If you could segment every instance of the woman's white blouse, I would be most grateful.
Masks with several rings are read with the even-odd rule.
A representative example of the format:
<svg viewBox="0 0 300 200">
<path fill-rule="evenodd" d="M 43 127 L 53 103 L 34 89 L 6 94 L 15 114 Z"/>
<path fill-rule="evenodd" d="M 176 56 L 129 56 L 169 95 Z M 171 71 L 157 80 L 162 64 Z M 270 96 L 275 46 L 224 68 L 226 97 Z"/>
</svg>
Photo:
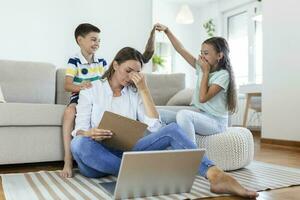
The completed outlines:
<svg viewBox="0 0 300 200">
<path fill-rule="evenodd" d="M 72 132 L 72 136 L 76 136 L 77 131 L 80 130 L 87 131 L 98 126 L 100 122 L 105 111 L 113 112 L 126 117 L 146 123 L 149 131 L 154 132 L 158 130 L 162 125 L 160 119 L 153 118 L 147 117 L 145 111 L 143 103 L 139 93 L 129 86 L 123 88 L 121 92 L 121 96 L 117 97 L 113 97 L 113 93 L 109 84 L 107 80 L 99 80 L 92 82 L 91 88 L 80 91 L 78 103 L 76 107 L 76 111 L 75 128 Z"/>
</svg>

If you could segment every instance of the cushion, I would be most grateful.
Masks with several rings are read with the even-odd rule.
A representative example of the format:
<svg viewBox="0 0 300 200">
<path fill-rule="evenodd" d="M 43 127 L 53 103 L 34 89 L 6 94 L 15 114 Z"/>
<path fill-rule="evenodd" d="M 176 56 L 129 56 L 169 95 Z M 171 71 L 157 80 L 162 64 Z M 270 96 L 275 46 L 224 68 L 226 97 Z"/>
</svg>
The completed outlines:
<svg viewBox="0 0 300 200">
<path fill-rule="evenodd" d="M 5 93 L 5 101 L 12 103 L 35 103 L 54 104 L 55 100 L 55 90 L 56 80 L 55 76 L 56 68 L 54 65 L 47 63 L 22 61 L 18 61 L 0 60 L 0 84 L 2 88 Z"/>
<path fill-rule="evenodd" d="M 0 88 L 0 103 L 5 103 L 6 102 L 3 95 L 1 88 L 1 85 Z"/>
<path fill-rule="evenodd" d="M 162 74 L 152 74 L 146 73 L 145 75 L 147 83 L 155 105 L 161 105 L 159 106 L 166 105 L 166 104 L 170 98 L 176 94 L 176 93 L 185 88 L 185 74 L 183 73 Z"/>
<path fill-rule="evenodd" d="M 191 88 L 187 88 L 182 90 L 181 90 L 174 95 L 167 103 L 166 105 L 169 106 L 189 106 L 191 103 L 194 91 L 195 90 Z"/>
</svg>

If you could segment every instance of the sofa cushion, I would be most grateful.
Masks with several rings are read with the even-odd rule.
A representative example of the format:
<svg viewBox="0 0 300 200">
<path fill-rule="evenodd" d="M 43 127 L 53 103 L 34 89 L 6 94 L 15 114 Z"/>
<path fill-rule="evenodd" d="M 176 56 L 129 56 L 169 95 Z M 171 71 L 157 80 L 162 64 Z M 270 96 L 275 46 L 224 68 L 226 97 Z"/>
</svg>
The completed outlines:
<svg viewBox="0 0 300 200">
<path fill-rule="evenodd" d="M 16 102 L 23 103 L 50 103 L 54 104 L 55 100 L 55 75 L 56 67 L 53 65 L 48 63 L 32 62 L 11 61 L 5 60 L 0 60 L 0 84 L 2 88 L 3 93 L 5 94 L 5 98 L 7 102 L 16 103 Z"/>
<path fill-rule="evenodd" d="M 65 107 L 64 105 L 46 104 L 39 104 L 19 103 L 6 103 L 4 104 L 0 104 L 0 126 L 62 126 L 62 120 L 63 114 Z"/>
<path fill-rule="evenodd" d="M 179 91 L 185 88 L 185 74 L 181 73 L 176 73 L 172 74 L 145 74 L 147 83 L 151 94 L 154 101 L 155 105 L 166 105 L 166 104 L 172 96 L 173 96 Z"/>
<path fill-rule="evenodd" d="M 169 106 L 189 106 L 191 103 L 194 91 L 195 90 L 191 88 L 187 88 L 182 90 L 181 90 L 174 95 L 167 103 L 166 105 Z"/>
</svg>

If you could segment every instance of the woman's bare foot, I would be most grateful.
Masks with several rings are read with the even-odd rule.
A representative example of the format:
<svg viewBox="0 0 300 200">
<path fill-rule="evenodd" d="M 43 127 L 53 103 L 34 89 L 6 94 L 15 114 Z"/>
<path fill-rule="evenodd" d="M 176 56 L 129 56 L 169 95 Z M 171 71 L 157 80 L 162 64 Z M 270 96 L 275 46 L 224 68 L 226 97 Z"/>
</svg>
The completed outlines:
<svg viewBox="0 0 300 200">
<path fill-rule="evenodd" d="M 65 162 L 63 169 L 60 173 L 60 176 L 64 178 L 69 178 L 73 177 L 73 169 L 72 171 L 73 167 L 73 164 L 71 163 Z"/>
<path fill-rule="evenodd" d="M 242 186 L 231 176 L 227 174 L 218 168 L 214 166 L 215 167 L 210 167 L 208 171 L 207 172 L 207 178 L 209 179 L 211 186 L 211 192 L 217 193 L 230 194 L 239 196 L 247 198 L 254 198 L 258 197 L 258 193 L 256 191 L 248 190 L 246 189 Z"/>
</svg>

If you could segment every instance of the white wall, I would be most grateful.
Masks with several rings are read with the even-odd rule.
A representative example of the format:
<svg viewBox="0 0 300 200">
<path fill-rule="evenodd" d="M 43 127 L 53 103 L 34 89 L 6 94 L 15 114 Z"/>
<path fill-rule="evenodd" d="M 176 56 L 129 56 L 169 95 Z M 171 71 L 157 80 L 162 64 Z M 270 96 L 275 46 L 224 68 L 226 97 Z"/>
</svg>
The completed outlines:
<svg viewBox="0 0 300 200">
<path fill-rule="evenodd" d="M 64 67 L 68 57 L 79 51 L 74 38 L 74 31 L 77 25 L 81 23 L 88 22 L 98 26 L 102 31 L 100 35 L 101 39 L 101 45 L 98 53 L 110 62 L 118 50 L 125 46 L 132 46 L 143 52 L 152 24 L 152 1 L 130 0 L 33 0 L 20 1 L 16 0 L 0 0 L 0 23 L 1 27 L 0 48 L 0 59 L 5 59 L 35 61 L 40 61 L 53 63 L 58 67 Z"/>
<path fill-rule="evenodd" d="M 258 0 L 218 0 L 220 10 L 223 12 L 237 8 L 249 3 L 257 1 Z"/>
<path fill-rule="evenodd" d="M 287 140 L 300 141 L 300 128 L 299 124 L 300 114 L 300 54 L 300 14 L 299 12 L 300 2 L 296 0 L 275 1 L 269 0 L 263 0 L 263 53 L 264 57 L 263 64 L 263 71 L 264 81 L 263 85 L 262 108 L 263 115 L 262 126 L 262 138 L 269 138 Z"/>
</svg>

